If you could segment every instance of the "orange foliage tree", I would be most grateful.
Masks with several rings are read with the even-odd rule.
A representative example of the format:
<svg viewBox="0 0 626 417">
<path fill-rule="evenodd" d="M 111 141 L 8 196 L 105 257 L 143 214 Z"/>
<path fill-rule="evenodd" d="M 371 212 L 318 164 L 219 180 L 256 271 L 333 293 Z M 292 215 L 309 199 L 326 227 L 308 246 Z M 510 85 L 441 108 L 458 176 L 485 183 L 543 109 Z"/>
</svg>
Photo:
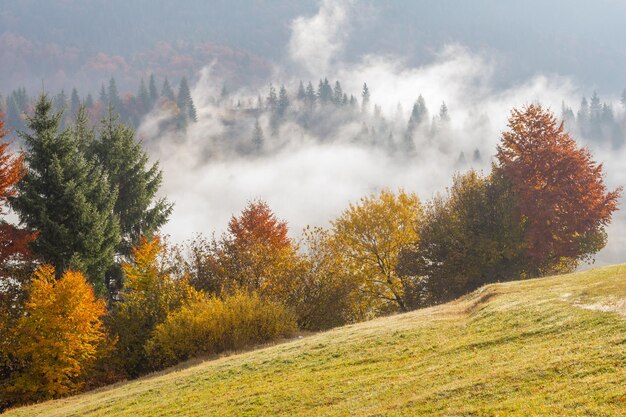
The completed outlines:
<svg viewBox="0 0 626 417">
<path fill-rule="evenodd" d="M 513 109 L 508 125 L 510 130 L 504 133 L 497 152 L 498 168 L 511 181 L 514 192 L 517 196 L 518 215 L 524 229 L 524 235 L 530 275 L 537 275 L 565 267 L 570 268 L 576 265 L 578 261 L 592 255 L 604 246 L 606 237 L 604 230 L 617 206 L 621 190 L 608 191 L 604 183 L 602 165 L 595 162 L 588 149 L 579 147 L 564 129 L 563 123 L 557 121 L 553 114 L 539 105 L 531 105 L 520 109 Z"/>
<path fill-rule="evenodd" d="M 14 374 L 5 390 L 5 398 L 21 403 L 68 395 L 78 391 L 82 386 L 85 373 L 96 359 L 99 347 L 106 339 L 105 331 L 101 320 L 105 313 L 105 303 L 97 299 L 92 288 L 80 272 L 67 271 L 56 281 L 54 267 L 47 265 L 41 265 L 34 275 L 25 307 L 25 314 L 19 320 L 15 329 L 17 341 L 14 354 L 22 367 Z"/>
<path fill-rule="evenodd" d="M 0 385 L 10 377 L 17 365 L 14 357 L 10 353 L 15 342 L 13 328 L 22 313 L 25 294 L 24 288 L 29 279 L 32 268 L 32 255 L 28 244 L 33 240 L 34 235 L 18 228 L 4 220 L 5 207 L 9 199 L 15 195 L 15 187 L 23 175 L 23 156 L 13 154 L 9 147 L 9 143 L 2 141 L 7 133 L 4 127 L 4 123 L 0 117 Z"/>
</svg>

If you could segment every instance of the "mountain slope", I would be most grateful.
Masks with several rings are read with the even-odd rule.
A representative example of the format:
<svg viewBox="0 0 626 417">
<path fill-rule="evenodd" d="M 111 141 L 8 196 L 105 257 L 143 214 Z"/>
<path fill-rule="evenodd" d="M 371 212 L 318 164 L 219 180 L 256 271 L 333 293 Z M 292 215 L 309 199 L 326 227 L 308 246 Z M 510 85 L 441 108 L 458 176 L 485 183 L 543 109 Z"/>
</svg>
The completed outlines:
<svg viewBox="0 0 626 417">
<path fill-rule="evenodd" d="M 345 327 L 283 344 L 213 360 L 71 398 L 9 411 L 6 416 L 147 416 L 266 415 L 367 416 L 414 415 L 437 416 L 570 415 L 582 416 L 623 415 L 626 409 L 626 266 L 613 266 L 580 273 L 534 280 L 491 285 L 449 304 Z"/>
</svg>

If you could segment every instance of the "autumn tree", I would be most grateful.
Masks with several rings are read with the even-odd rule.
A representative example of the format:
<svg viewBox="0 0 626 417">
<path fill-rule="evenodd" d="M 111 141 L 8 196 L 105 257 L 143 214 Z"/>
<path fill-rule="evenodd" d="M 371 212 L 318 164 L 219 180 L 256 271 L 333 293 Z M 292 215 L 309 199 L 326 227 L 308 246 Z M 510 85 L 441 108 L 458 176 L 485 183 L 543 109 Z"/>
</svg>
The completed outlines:
<svg viewBox="0 0 626 417">
<path fill-rule="evenodd" d="M 297 281 L 293 287 L 286 302 L 296 313 L 299 327 L 308 330 L 322 330 L 362 320 L 367 317 L 367 299 L 360 290 L 360 280 L 352 274 L 341 247 L 330 231 L 319 228 L 308 227 L 304 232 L 301 257 Z"/>
<path fill-rule="evenodd" d="M 524 247 L 521 229 L 515 211 L 516 201 L 508 181 L 497 173 L 487 176 L 482 176 L 473 170 L 465 174 L 455 176 L 453 184 L 446 195 L 436 197 L 426 205 L 424 221 L 418 226 L 419 240 L 417 245 L 402 253 L 398 269 L 400 274 L 423 279 L 422 296 L 426 304 L 445 302 L 472 291 L 485 284 L 520 278 L 524 265 Z"/>
<path fill-rule="evenodd" d="M 19 194 L 10 201 L 22 223 L 39 234 L 32 245 L 35 254 L 55 267 L 59 278 L 66 269 L 82 270 L 99 292 L 105 289 L 104 273 L 113 265 L 115 249 L 119 242 L 119 223 L 113 212 L 117 192 L 109 186 L 106 174 L 96 162 L 86 157 L 84 151 L 84 141 L 90 136 L 86 118 L 78 118 L 72 127 L 60 130 L 59 125 L 61 114 L 52 112 L 52 102 L 42 94 L 35 107 L 34 113 L 26 119 L 31 133 L 20 133 L 27 146 L 25 175 L 17 186 Z"/>
<path fill-rule="evenodd" d="M 24 174 L 23 165 L 23 155 L 14 155 L 9 148 L 9 143 L 2 141 L 6 134 L 3 121 L 0 117 L 0 384 L 10 376 L 17 366 L 16 358 L 12 353 L 16 335 L 14 329 L 16 322 L 23 314 L 23 306 L 26 294 L 25 287 L 29 280 L 33 262 L 33 257 L 28 245 L 35 238 L 32 233 L 21 229 L 6 221 L 4 217 L 6 213 L 5 209 L 9 199 L 15 195 L 17 184 Z"/>
<path fill-rule="evenodd" d="M 605 228 L 617 206 L 621 190 L 608 191 L 604 183 L 602 164 L 595 163 L 588 149 L 579 147 L 564 129 L 562 122 L 558 122 L 552 113 L 538 105 L 530 105 L 521 109 L 514 109 L 508 123 L 509 130 L 502 134 L 502 139 L 497 151 L 498 164 L 496 169 L 509 179 L 517 199 L 519 220 L 523 227 L 528 260 L 528 274 L 534 276 L 556 270 L 571 269 L 580 261 L 590 257 L 605 245 L 606 237 Z"/>
<path fill-rule="evenodd" d="M 179 308 L 185 303 L 198 297 L 198 293 L 189 286 L 186 279 L 178 279 L 169 274 L 164 268 L 160 258 L 165 248 L 158 236 L 151 239 L 142 238 L 140 244 L 133 249 L 131 261 L 123 264 L 124 282 L 119 301 L 115 303 L 109 325 L 112 335 L 118 339 L 116 347 L 116 362 L 121 371 L 130 376 L 137 376 L 151 370 L 145 351 L 145 343 L 149 339 L 154 328 L 165 320 L 169 313 Z"/>
<path fill-rule="evenodd" d="M 419 241 L 416 228 L 422 220 L 423 214 L 422 206 L 417 195 L 400 191 L 396 194 L 389 191 L 382 191 L 380 194 L 362 198 L 357 204 L 352 204 L 333 223 L 333 232 L 341 249 L 346 255 L 348 264 L 352 274 L 360 280 L 363 292 L 369 297 L 371 307 L 375 312 L 394 311 L 407 311 L 413 307 L 408 301 L 408 297 L 415 283 L 410 277 L 402 276 L 397 273 L 398 257 L 402 251 Z"/>
<path fill-rule="evenodd" d="M 17 341 L 14 354 L 21 366 L 11 377 L 3 389 L 5 393 L 2 397 L 13 403 L 24 403 L 68 395 L 77 392 L 84 382 L 83 378 L 97 357 L 99 347 L 105 340 L 106 336 L 102 321 L 105 311 L 104 302 L 96 298 L 93 290 L 81 273 L 76 271 L 65 271 L 57 281 L 53 266 L 43 264 L 36 272 L 30 286 L 28 299 L 25 305 L 25 313 L 20 319 L 16 327 Z"/>
</svg>

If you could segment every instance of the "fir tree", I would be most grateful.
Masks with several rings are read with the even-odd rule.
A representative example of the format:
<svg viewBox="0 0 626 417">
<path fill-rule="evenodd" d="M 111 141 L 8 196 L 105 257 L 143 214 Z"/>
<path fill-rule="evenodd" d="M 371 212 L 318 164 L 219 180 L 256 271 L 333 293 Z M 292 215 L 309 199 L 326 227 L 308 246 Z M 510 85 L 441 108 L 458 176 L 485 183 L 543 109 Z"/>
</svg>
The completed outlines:
<svg viewBox="0 0 626 417">
<path fill-rule="evenodd" d="M 88 94 L 84 104 L 87 109 L 89 109 L 93 108 L 94 104 L 93 98 L 91 94 Z"/>
<path fill-rule="evenodd" d="M 325 104 L 329 102 L 333 99 L 333 91 L 327 78 L 323 78 L 325 79 L 320 81 L 318 85 L 318 90 L 317 95 L 320 103 Z"/>
<path fill-rule="evenodd" d="M 167 99 L 167 100 L 174 101 L 176 100 L 175 97 L 173 89 L 172 89 L 168 80 L 166 76 L 163 84 L 161 94 L 161 96 Z"/>
<path fill-rule="evenodd" d="M 279 91 L 279 96 L 277 106 L 277 113 L 280 118 L 284 117 L 285 113 L 290 104 L 288 95 L 284 85 L 282 85 Z"/>
<path fill-rule="evenodd" d="M 333 95 L 333 102 L 338 105 L 341 105 L 343 101 L 343 91 L 341 85 L 339 81 L 336 81 L 334 88 Z"/>
<path fill-rule="evenodd" d="M 306 97 L 306 92 L 302 81 L 300 81 L 298 89 L 297 96 L 298 101 L 303 102 L 305 101 Z"/>
<path fill-rule="evenodd" d="M 314 108 L 316 100 L 316 96 L 314 88 L 311 82 L 312 81 L 309 81 L 306 88 L 306 101 L 310 111 Z"/>
<path fill-rule="evenodd" d="M 149 158 L 140 143 L 136 140 L 134 130 L 130 127 L 120 123 L 111 110 L 101 122 L 98 136 L 96 140 L 91 143 L 90 153 L 99 163 L 108 177 L 111 186 L 118 190 L 114 205 L 114 212 L 119 222 L 121 229 L 121 241 L 116 250 L 120 256 L 130 256 L 131 248 L 139 244 L 141 236 L 151 237 L 166 223 L 172 210 L 172 205 L 164 198 L 156 198 L 162 181 L 162 173 L 157 162 L 149 165 Z M 120 275 L 113 273 L 112 290 L 118 289 L 121 284 Z"/>
<path fill-rule="evenodd" d="M 266 99 L 266 104 L 268 109 L 275 109 L 277 105 L 278 101 L 275 89 L 271 83 L 270 82 L 268 95 Z"/>
<path fill-rule="evenodd" d="M 150 76 L 148 89 L 150 101 L 150 107 L 154 106 L 154 105 L 158 100 L 159 96 L 154 75 L 155 74 L 151 74 Z"/>
<path fill-rule="evenodd" d="M 104 84 L 102 84 L 101 87 L 99 95 L 99 99 L 102 104 L 104 105 L 108 105 L 109 101 L 106 90 Z"/>
<path fill-rule="evenodd" d="M 150 110 L 151 106 L 151 101 L 149 92 L 145 85 L 143 78 L 141 78 L 140 85 L 137 95 L 137 99 L 141 106 L 142 112 L 146 113 Z"/>
<path fill-rule="evenodd" d="M 112 106 L 116 113 L 121 114 L 122 110 L 122 104 L 117 87 L 115 79 L 111 76 L 107 93 L 108 101 L 108 105 Z"/>
<path fill-rule="evenodd" d="M 252 141 L 254 148 L 254 150 L 258 153 L 262 151 L 264 143 L 264 136 L 263 131 L 260 125 L 258 118 L 257 118 L 255 122 L 255 124 L 253 134 Z"/>
<path fill-rule="evenodd" d="M 70 114 L 72 115 L 76 115 L 79 109 L 81 104 L 79 96 L 77 91 L 74 87 L 71 94 L 70 105 Z"/>
<path fill-rule="evenodd" d="M 120 240 L 118 222 L 113 210 L 117 193 L 108 184 L 106 175 L 95 162 L 87 159 L 81 149 L 85 134 L 89 136 L 85 118 L 77 118 L 76 124 L 70 129 L 58 130 L 62 113 L 53 113 L 51 101 L 43 94 L 37 102 L 32 116 L 26 119 L 31 133 L 19 133 L 27 145 L 26 160 L 27 166 L 24 178 L 18 185 L 19 194 L 11 203 L 23 224 L 39 233 L 32 246 L 35 252 L 42 260 L 55 266 L 58 276 L 70 268 L 85 272 L 96 289 L 102 293 L 105 286 L 104 275 L 113 263 L 115 248 Z"/>
<path fill-rule="evenodd" d="M 369 89 L 366 83 L 364 83 L 362 93 L 362 111 L 363 113 L 367 113 L 369 109 L 370 98 L 370 94 Z"/>
<path fill-rule="evenodd" d="M 177 105 L 180 111 L 180 115 L 179 117 L 183 119 L 182 121 L 184 125 L 188 121 L 197 122 L 197 116 L 195 106 L 193 102 L 188 84 L 186 77 L 183 77 L 180 82 L 178 94 L 177 99 Z"/>
</svg>

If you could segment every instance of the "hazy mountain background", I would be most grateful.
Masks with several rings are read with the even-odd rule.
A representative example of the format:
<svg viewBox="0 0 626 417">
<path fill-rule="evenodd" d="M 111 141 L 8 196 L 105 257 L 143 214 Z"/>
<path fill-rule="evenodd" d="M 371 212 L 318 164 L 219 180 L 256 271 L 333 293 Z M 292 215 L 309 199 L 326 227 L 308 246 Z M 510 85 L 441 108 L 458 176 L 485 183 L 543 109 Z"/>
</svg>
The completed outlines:
<svg viewBox="0 0 626 417">
<path fill-rule="evenodd" d="M 284 60 L 292 20 L 298 16 L 314 15 L 319 5 L 315 0 L 243 0 L 233 1 L 105 0 L 1 0 L 0 5 L 0 58 L 4 73 L 0 78 L 0 90 L 5 91 L 23 84 L 27 89 L 40 88 L 42 79 L 53 88 L 97 89 L 102 81 L 114 75 L 122 88 L 135 88 L 134 77 L 153 71 L 160 75 L 195 75 L 198 68 L 214 60 L 218 61 L 218 73 L 235 86 L 260 82 L 267 76 L 271 65 Z M 476 51 L 487 51 L 500 65 L 494 80 L 502 86 L 539 73 L 557 73 L 574 77 L 580 83 L 603 94 L 621 91 L 625 84 L 626 50 L 623 46 L 624 28 L 621 20 L 626 13 L 626 3 L 616 0 L 573 2 L 565 0 L 542 1 L 538 0 L 513 1 L 486 0 L 470 2 L 444 0 L 435 2 L 395 0 L 383 2 L 364 0 L 358 4 L 358 16 L 350 22 L 350 42 L 344 53 L 347 62 L 366 54 L 391 54 L 404 57 L 411 66 L 431 61 L 444 44 L 460 43 Z"/>
</svg>

